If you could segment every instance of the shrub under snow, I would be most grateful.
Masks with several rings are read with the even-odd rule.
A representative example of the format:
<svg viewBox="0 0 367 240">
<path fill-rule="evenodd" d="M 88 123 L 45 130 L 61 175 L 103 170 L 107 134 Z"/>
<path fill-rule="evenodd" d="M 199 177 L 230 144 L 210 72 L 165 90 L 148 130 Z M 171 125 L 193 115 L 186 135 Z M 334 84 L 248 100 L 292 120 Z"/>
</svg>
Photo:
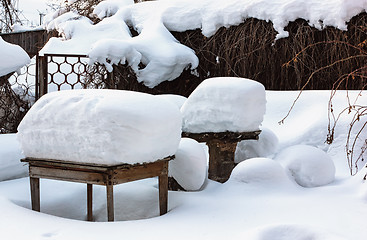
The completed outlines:
<svg viewBox="0 0 367 240">
<path fill-rule="evenodd" d="M 276 160 L 284 166 L 288 171 L 291 177 L 300 185 L 304 187 L 316 187 L 328 184 L 334 181 L 335 177 L 335 168 L 333 160 L 322 150 L 312 146 L 304 145 L 296 145 L 287 148 L 283 150 L 276 156 Z"/>
<path fill-rule="evenodd" d="M 251 184 L 273 184 L 290 182 L 282 166 L 277 162 L 271 159 L 267 158 L 254 158 L 246 160 L 240 163 L 234 168 L 229 179 L 232 183 L 233 181 Z"/>
</svg>

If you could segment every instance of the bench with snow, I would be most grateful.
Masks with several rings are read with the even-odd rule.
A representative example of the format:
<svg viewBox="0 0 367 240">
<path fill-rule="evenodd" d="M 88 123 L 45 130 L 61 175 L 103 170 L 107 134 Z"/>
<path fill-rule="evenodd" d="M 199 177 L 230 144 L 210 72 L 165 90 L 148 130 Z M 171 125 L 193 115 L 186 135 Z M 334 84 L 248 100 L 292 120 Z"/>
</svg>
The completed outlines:
<svg viewBox="0 0 367 240">
<path fill-rule="evenodd" d="M 87 221 L 93 221 L 93 211 L 92 207 L 93 191 L 93 184 L 102 185 L 106 186 L 107 200 L 107 209 L 108 221 L 114 221 L 114 207 L 113 186 L 119 184 L 147 178 L 158 177 L 159 191 L 159 203 L 160 215 L 167 213 L 168 199 L 168 161 L 175 157 L 172 156 L 149 163 L 137 164 L 118 164 L 114 165 L 85 163 L 47 159 L 27 158 L 20 160 L 29 164 L 29 170 L 31 197 L 32 210 L 40 211 L 40 178 L 75 182 L 87 184 Z"/>
<path fill-rule="evenodd" d="M 205 142 L 209 149 L 209 159 L 208 178 L 215 181 L 223 183 L 228 180 L 232 171 L 235 166 L 235 152 L 238 142 L 245 140 L 258 140 L 260 132 L 262 131 L 258 130 L 259 131 L 245 132 L 237 132 L 201 133 L 191 133 L 183 132 L 181 137 L 186 137 L 194 139 L 199 142 Z"/>
<path fill-rule="evenodd" d="M 260 126 L 263 120 L 266 102 L 264 86 L 260 83 L 249 79 L 230 77 L 218 77 L 204 80 L 190 95 L 181 108 L 183 119 L 183 131 L 182 136 L 192 138 L 199 142 L 206 142 L 209 148 L 209 169 L 208 178 L 222 183 L 227 181 L 235 165 L 234 157 L 237 143 L 243 140 L 257 140 L 260 133 Z"/>
<path fill-rule="evenodd" d="M 23 119 L 18 128 L 17 136 L 26 159 L 21 160 L 29 164 L 32 209 L 40 211 L 39 178 L 45 178 L 85 183 L 87 184 L 88 220 L 92 220 L 92 184 L 105 185 L 107 190 L 107 205 L 108 221 L 114 221 L 113 192 L 113 186 L 121 183 L 158 176 L 159 182 L 160 215 L 167 212 L 168 161 L 172 159 L 178 148 L 181 138 L 181 129 L 182 117 L 178 108 L 165 100 L 149 94 L 119 90 L 87 89 L 83 90 L 68 90 L 46 94 L 35 103 Z"/>
</svg>

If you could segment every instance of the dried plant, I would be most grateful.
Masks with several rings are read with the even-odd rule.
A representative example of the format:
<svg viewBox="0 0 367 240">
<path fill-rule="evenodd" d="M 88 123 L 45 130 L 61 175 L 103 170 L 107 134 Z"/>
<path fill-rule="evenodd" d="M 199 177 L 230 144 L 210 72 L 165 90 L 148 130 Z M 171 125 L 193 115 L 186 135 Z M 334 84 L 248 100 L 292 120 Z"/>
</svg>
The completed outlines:
<svg viewBox="0 0 367 240">
<path fill-rule="evenodd" d="M 348 130 L 345 147 L 350 174 L 355 175 L 359 170 L 359 163 L 364 161 L 367 147 L 367 117 L 367 105 L 362 105 L 358 104 L 358 100 L 367 86 L 367 52 L 365 48 L 367 40 L 365 40 L 358 44 L 354 45 L 347 42 L 339 41 L 320 42 L 315 44 L 311 44 L 295 55 L 291 60 L 284 64 L 284 66 L 288 67 L 299 62 L 300 56 L 305 52 L 319 45 L 325 47 L 329 45 L 335 46 L 341 45 L 349 48 L 349 55 L 339 59 L 314 71 L 308 78 L 287 114 L 279 123 L 283 123 L 286 118 L 287 118 L 307 85 L 314 81 L 314 77 L 319 73 L 336 67 L 340 69 L 345 64 L 351 64 L 355 66 L 350 72 L 342 74 L 334 81 L 328 105 L 328 132 L 325 143 L 332 144 L 335 137 L 335 130 L 341 117 L 346 114 L 350 115 L 352 118 Z M 336 93 L 339 89 L 343 89 L 347 90 L 347 102 L 345 108 L 337 112 L 335 112 L 333 104 L 333 99 Z M 359 94 L 352 100 L 349 94 L 348 90 L 351 82 L 359 87 Z M 361 64 L 354 64 L 357 62 Z"/>
<path fill-rule="evenodd" d="M 18 94 L 14 90 L 8 80 L 8 78 L 13 74 L 9 74 L 0 78 L 0 133 L 13 133 L 17 131 L 17 127 L 24 116 L 30 107 L 30 102 L 24 99 Z"/>
<path fill-rule="evenodd" d="M 16 7 L 17 0 L 0 0 L 0 33 L 7 33 L 12 31 L 12 26 L 16 23 L 21 23 L 21 21 L 19 17 L 19 13 Z"/>
</svg>

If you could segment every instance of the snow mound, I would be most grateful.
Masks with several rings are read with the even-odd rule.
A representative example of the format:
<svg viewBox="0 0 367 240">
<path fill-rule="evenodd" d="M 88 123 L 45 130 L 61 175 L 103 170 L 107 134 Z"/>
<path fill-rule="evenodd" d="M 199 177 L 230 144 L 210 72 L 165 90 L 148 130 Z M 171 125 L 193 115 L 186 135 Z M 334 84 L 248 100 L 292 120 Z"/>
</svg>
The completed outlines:
<svg viewBox="0 0 367 240">
<path fill-rule="evenodd" d="M 202 186 L 206 178 L 207 166 L 207 161 L 205 153 L 203 147 L 196 141 L 192 139 L 188 138 L 182 138 L 178 149 L 175 155 L 175 159 L 169 162 L 169 175 L 175 179 L 185 190 L 192 191 L 199 190 Z"/>
<path fill-rule="evenodd" d="M 238 143 L 237 146 L 235 154 L 235 162 L 238 163 L 244 160 L 257 157 L 268 157 L 272 155 L 276 152 L 278 144 L 278 139 L 277 137 L 270 129 L 264 128 L 259 135 L 259 139 L 257 140 L 245 140 Z"/>
<path fill-rule="evenodd" d="M 49 93 L 38 100 L 26 115 L 18 127 L 18 139 L 26 157 L 45 158 L 101 164 L 113 164 L 126 163 L 130 164 L 150 162 L 175 154 L 181 138 L 181 113 L 174 104 L 149 94 L 118 90 L 103 90 L 89 89 L 87 90 L 72 90 Z"/>
<path fill-rule="evenodd" d="M 0 77 L 16 71 L 22 67 L 30 62 L 30 59 L 28 55 L 20 46 L 8 43 L 1 38 L 3 37 L 0 37 Z"/>
<path fill-rule="evenodd" d="M 316 187 L 325 185 L 330 183 L 334 181 L 335 177 L 335 168 L 334 163 L 330 157 L 322 150 L 312 146 L 304 145 L 296 145 L 287 148 L 283 150 L 277 155 L 275 160 L 282 164 L 289 172 L 292 178 L 300 185 L 304 187 Z"/>
<path fill-rule="evenodd" d="M 255 81 L 243 78 L 227 77 L 218 77 L 204 80 L 191 94 L 181 109 L 183 117 L 183 131 L 192 133 L 211 132 L 223 132 L 227 131 L 242 132 L 259 130 L 259 127 L 263 119 L 265 112 L 266 99 L 265 98 L 265 89 L 262 84 Z"/>
<path fill-rule="evenodd" d="M 229 182 L 238 182 L 252 184 L 274 184 L 285 183 L 290 182 L 284 170 L 280 164 L 273 160 L 268 158 L 253 158 L 242 162 L 237 165 L 233 170 L 230 177 Z"/>
<path fill-rule="evenodd" d="M 186 97 L 180 95 L 170 94 L 159 94 L 161 95 L 156 95 L 156 96 L 167 100 L 172 102 L 174 104 L 180 109 L 187 99 Z"/>
<path fill-rule="evenodd" d="M 346 239 L 324 231 L 312 226 L 308 226 L 293 224 L 275 224 L 257 228 L 251 231 L 245 232 L 246 239 L 255 240 L 346 240 Z"/>
<path fill-rule="evenodd" d="M 20 162 L 20 159 L 24 157 L 21 152 L 20 146 L 16 139 L 16 134 L 1 134 L 0 142 L 0 146 L 7 146 L 5 147 L 0 147 L 0 162 L 1 160 L 0 169 L 0 181 L 8 180 L 27 176 L 28 172 L 27 166 Z"/>
</svg>

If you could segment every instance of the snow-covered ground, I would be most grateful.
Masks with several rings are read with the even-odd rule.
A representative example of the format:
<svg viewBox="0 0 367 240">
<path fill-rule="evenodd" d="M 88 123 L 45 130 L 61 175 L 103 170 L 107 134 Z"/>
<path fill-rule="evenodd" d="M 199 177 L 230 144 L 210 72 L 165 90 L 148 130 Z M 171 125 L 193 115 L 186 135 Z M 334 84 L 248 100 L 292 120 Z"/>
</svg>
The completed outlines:
<svg viewBox="0 0 367 240">
<path fill-rule="evenodd" d="M 238 239 L 261 240 L 333 240 L 341 239 L 366 240 L 367 186 L 363 179 L 367 169 L 363 168 L 364 162 L 359 163 L 360 172 L 356 176 L 350 177 L 345 151 L 346 138 L 351 116 L 343 115 L 336 129 L 333 145 L 325 144 L 327 132 L 329 91 L 305 91 L 284 123 L 277 124 L 287 113 L 299 92 L 286 92 L 266 91 L 266 111 L 262 125 L 263 131 L 259 141 L 246 141 L 239 146 L 236 156 L 238 164 L 229 180 L 223 184 L 207 180 L 198 192 L 169 192 L 169 213 L 159 217 L 157 179 L 148 179 L 114 186 L 116 223 L 106 223 L 106 195 L 104 187 L 94 186 L 94 210 L 95 222 L 86 222 L 86 185 L 41 179 L 41 213 L 31 211 L 29 185 L 26 166 L 18 162 L 22 154 L 14 134 L 0 136 L 0 239 L 97 239 L 116 238 L 139 239 Z M 48 28 L 55 28 L 64 34 L 65 39 L 52 39 L 43 51 L 50 52 L 60 49 L 75 54 L 77 50 L 88 53 L 92 61 L 98 61 L 107 64 L 127 61 L 138 74 L 138 80 L 152 87 L 164 80 L 172 80 L 186 67 L 196 68 L 198 62 L 192 50 L 175 41 L 169 30 L 179 31 L 200 28 L 205 36 L 211 36 L 218 28 L 239 24 L 249 17 L 271 21 L 278 33 L 277 38 L 288 36 L 283 27 L 300 16 L 319 29 L 327 25 L 345 29 L 350 18 L 367 9 L 367 2 L 363 0 L 336 0 L 322 1 L 290 0 L 272 1 L 266 0 L 242 1 L 238 0 L 222 1 L 196 0 L 156 1 L 133 5 L 131 0 L 118 1 L 110 0 L 102 4 L 95 12 L 102 20 L 94 26 L 87 18 L 68 12 L 49 22 Z M 347 106 L 346 91 L 341 91 L 334 97 L 333 106 L 335 114 Z M 185 142 L 180 153 L 184 156 L 194 152 L 201 153 L 198 144 Z M 186 184 L 185 177 L 193 176 L 192 169 L 184 169 L 191 171 L 177 173 Z M 358 104 L 366 105 L 367 93 L 363 91 Z M 135 28 L 140 35 L 132 37 L 127 26 Z M 367 121 L 365 117 L 358 122 L 353 134 Z M 355 98 L 360 92 L 350 92 L 350 98 Z M 197 167 L 203 168 L 202 153 Z M 185 105 L 176 97 L 175 105 Z M 195 157 L 191 157 L 189 165 L 194 166 Z M 188 188 L 198 188 L 197 184 L 191 183 Z M 147 66 L 141 70 L 138 66 L 140 62 Z M 367 139 L 365 130 L 360 139 Z M 360 149 L 362 142 L 358 142 L 356 149 Z M 109 40 L 98 38 L 103 34 Z M 203 174 L 197 174 L 197 178 L 203 179 Z M 186 158 L 181 156 L 180 165 Z M 178 166 L 173 172 L 182 168 Z"/>
<path fill-rule="evenodd" d="M 362 180 L 367 168 L 363 168 L 356 176 L 350 177 L 344 149 L 349 116 L 344 116 L 336 130 L 335 141 L 331 146 L 325 143 L 327 124 L 328 91 L 304 91 L 290 115 L 282 125 L 277 124 L 286 114 L 298 92 L 286 92 L 266 91 L 267 106 L 262 127 L 267 129 L 268 142 L 264 139 L 258 142 L 262 146 L 257 146 L 258 153 L 268 155 L 243 161 L 236 167 L 229 181 L 223 184 L 207 180 L 201 191 L 191 192 L 169 192 L 169 213 L 159 217 L 157 179 L 148 179 L 115 186 L 115 217 L 117 221 L 113 223 L 106 222 L 105 188 L 95 186 L 94 199 L 95 222 L 86 222 L 86 186 L 82 184 L 41 179 L 41 213 L 30 211 L 29 179 L 27 177 L 0 182 L 0 239 L 95 239 L 116 238 L 139 239 L 243 239 L 258 240 L 341 239 L 362 240 L 367 238 L 365 234 L 367 207 L 367 184 Z M 335 180 L 318 187 L 303 187 L 297 184 L 297 172 L 292 172 L 287 163 L 300 161 L 314 167 L 317 177 L 333 171 L 329 164 L 316 164 L 311 158 L 308 164 L 307 155 L 316 158 L 324 157 L 325 152 L 334 164 L 336 169 Z M 14 135 L 0 135 L 1 144 L 0 153 L 0 167 L 14 165 L 6 170 L 7 177 L 16 177 L 21 173 L 26 174 L 27 168 L 19 164 L 21 154 Z M 335 97 L 334 104 L 335 111 L 346 106 L 346 93 L 340 90 Z M 291 150 L 290 146 L 306 144 L 324 151 L 305 152 L 306 147 L 298 147 L 303 151 Z M 275 142 L 273 134 L 278 138 L 278 147 L 270 153 L 263 147 Z M 288 149 L 287 160 L 278 159 L 284 149 Z M 359 100 L 361 104 L 367 102 L 367 93 L 363 92 Z M 350 92 L 351 97 L 357 96 L 358 92 Z M 301 172 L 299 176 L 306 176 L 306 172 Z M 363 124 L 367 119 L 361 119 Z"/>
</svg>

